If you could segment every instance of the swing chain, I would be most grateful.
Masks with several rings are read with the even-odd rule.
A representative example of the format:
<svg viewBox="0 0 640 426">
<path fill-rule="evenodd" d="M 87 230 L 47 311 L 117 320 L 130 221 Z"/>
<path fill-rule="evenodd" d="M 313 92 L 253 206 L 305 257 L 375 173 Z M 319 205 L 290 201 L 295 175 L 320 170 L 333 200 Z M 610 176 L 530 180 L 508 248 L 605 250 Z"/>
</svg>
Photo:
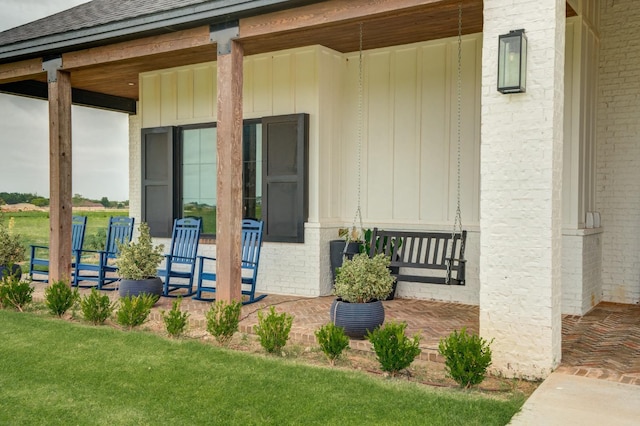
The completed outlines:
<svg viewBox="0 0 640 426">
<path fill-rule="evenodd" d="M 459 227 L 458 230 L 462 233 L 461 206 L 461 136 L 462 98 L 462 73 L 461 69 L 462 59 L 462 3 L 460 3 L 458 10 L 458 51 L 457 74 L 457 201 L 456 216 L 454 226 L 454 233 L 456 223 Z"/>
<path fill-rule="evenodd" d="M 457 177 L 456 196 L 457 200 L 456 211 L 451 239 L 452 240 L 451 251 L 447 265 L 445 283 L 449 284 L 453 259 L 456 254 L 454 252 L 456 231 L 459 231 L 462 236 L 461 201 L 461 114 L 461 103 L 462 89 L 461 84 L 462 74 L 461 70 L 462 58 L 462 1 L 458 6 L 458 29 L 457 52 Z M 464 249 L 464 241 L 461 237 L 461 253 Z"/>
<path fill-rule="evenodd" d="M 361 166 L 362 149 L 363 103 L 363 23 L 360 21 L 359 28 L 359 51 L 358 86 L 358 113 L 357 120 L 358 124 L 357 131 L 358 148 L 357 155 L 357 207 L 354 215 L 351 232 L 348 232 L 347 241 L 357 239 L 356 224 L 356 220 L 359 220 L 360 230 L 360 236 L 364 238 L 364 231 L 361 208 Z"/>
</svg>

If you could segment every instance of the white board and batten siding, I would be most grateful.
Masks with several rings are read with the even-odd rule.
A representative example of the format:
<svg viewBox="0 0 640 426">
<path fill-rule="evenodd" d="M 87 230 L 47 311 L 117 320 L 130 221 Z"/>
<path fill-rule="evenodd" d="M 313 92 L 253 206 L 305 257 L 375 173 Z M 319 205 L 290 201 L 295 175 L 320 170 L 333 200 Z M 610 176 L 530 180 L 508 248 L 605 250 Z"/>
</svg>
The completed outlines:
<svg viewBox="0 0 640 426">
<path fill-rule="evenodd" d="M 363 83 L 361 174 L 361 209 L 365 227 L 451 231 L 456 212 L 457 196 L 457 38 L 366 51 L 363 55 Z M 461 91 L 461 205 L 463 225 L 469 232 L 466 256 L 469 260 L 466 287 L 433 285 L 418 283 L 401 283 L 398 290 L 400 297 L 415 297 L 478 304 L 478 229 L 479 221 L 480 107 L 481 35 L 463 36 L 462 45 Z M 342 184 L 335 196 L 340 194 L 338 218 L 351 224 L 357 207 L 358 193 L 358 83 L 359 67 L 358 52 L 347 54 L 343 93 L 346 97 L 342 126 L 341 164 Z"/>
<path fill-rule="evenodd" d="M 263 253 L 259 290 L 315 296 L 329 288 L 329 267 L 325 263 L 329 240 L 335 238 L 334 229 L 351 223 L 356 208 L 358 181 L 358 132 L 362 133 L 361 182 L 361 204 L 365 226 L 406 229 L 450 230 L 456 211 L 457 147 L 457 38 L 443 40 L 365 51 L 363 57 L 363 90 L 362 122 L 360 126 L 358 104 L 358 52 L 342 54 L 320 46 L 315 46 L 247 57 L 244 64 L 244 118 L 251 118 L 304 112 L 310 114 L 309 153 L 309 215 L 305 244 L 296 248 L 296 259 L 304 258 L 300 271 L 291 271 L 285 276 L 277 265 L 291 249 L 287 244 L 267 244 Z M 467 286 L 458 288 L 409 283 L 400 286 L 400 294 L 409 297 L 423 297 L 478 304 L 477 241 L 479 198 L 479 94 L 481 46 L 480 34 L 462 37 L 461 204 L 464 226 L 471 231 L 467 248 L 469 263 Z M 141 73 L 140 115 L 142 128 L 216 121 L 216 62 Z M 206 246 L 201 250 L 212 253 L 216 247 Z"/>
<path fill-rule="evenodd" d="M 448 229 L 454 218 L 456 209 L 457 157 L 457 38 L 367 51 L 363 55 L 364 80 L 362 118 L 362 158 L 361 205 L 365 221 L 372 225 L 404 227 L 412 225 L 424 229 L 426 225 L 439 229 Z M 461 165 L 462 194 L 461 199 L 464 222 L 473 227 L 478 226 L 479 168 L 480 143 L 479 138 L 479 89 L 481 38 L 475 35 L 464 37 L 462 46 L 461 129 L 462 158 Z M 344 94 L 348 100 L 342 123 L 342 173 L 345 179 L 341 189 L 342 195 L 340 217 L 350 220 L 357 206 L 358 92 L 358 52 L 346 55 L 346 71 Z"/>
</svg>

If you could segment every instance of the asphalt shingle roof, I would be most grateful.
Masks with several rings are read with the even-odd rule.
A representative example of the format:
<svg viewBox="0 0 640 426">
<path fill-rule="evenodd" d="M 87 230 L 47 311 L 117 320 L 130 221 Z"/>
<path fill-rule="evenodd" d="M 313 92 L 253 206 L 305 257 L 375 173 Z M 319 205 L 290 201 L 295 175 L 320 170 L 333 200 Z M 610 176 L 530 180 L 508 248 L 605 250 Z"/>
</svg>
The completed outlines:
<svg viewBox="0 0 640 426">
<path fill-rule="evenodd" d="M 24 25 L 0 32 L 0 46 L 6 45 L 92 27 L 103 25 L 134 18 L 138 18 L 160 12 L 191 6 L 196 4 L 221 2 L 223 0 L 95 0 Z"/>
</svg>

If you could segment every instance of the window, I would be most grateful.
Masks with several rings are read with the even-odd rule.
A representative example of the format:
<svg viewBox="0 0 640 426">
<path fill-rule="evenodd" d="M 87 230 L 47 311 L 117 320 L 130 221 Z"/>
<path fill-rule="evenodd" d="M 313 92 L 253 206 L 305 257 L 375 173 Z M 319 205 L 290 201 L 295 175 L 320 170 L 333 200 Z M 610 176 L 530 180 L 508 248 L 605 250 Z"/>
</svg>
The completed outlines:
<svg viewBox="0 0 640 426">
<path fill-rule="evenodd" d="M 181 157 L 178 182 L 180 194 L 179 210 L 181 217 L 199 217 L 203 219 L 203 235 L 215 235 L 216 231 L 217 185 L 217 130 L 214 123 L 209 125 L 186 126 L 178 128 L 178 151 Z M 262 140 L 261 133 L 261 120 L 246 120 L 243 125 L 243 217 L 261 219 Z"/>
<path fill-rule="evenodd" d="M 308 114 L 298 114 L 245 121 L 243 125 L 243 189 L 242 194 L 243 216 L 265 220 L 265 241 L 304 242 L 304 226 L 308 213 L 307 176 Z M 197 125 L 143 129 L 142 135 L 143 165 L 142 195 L 143 219 L 149 223 L 153 236 L 169 236 L 174 218 L 193 216 L 203 218 L 203 235 L 215 236 L 216 230 L 217 133 L 215 123 Z"/>
</svg>

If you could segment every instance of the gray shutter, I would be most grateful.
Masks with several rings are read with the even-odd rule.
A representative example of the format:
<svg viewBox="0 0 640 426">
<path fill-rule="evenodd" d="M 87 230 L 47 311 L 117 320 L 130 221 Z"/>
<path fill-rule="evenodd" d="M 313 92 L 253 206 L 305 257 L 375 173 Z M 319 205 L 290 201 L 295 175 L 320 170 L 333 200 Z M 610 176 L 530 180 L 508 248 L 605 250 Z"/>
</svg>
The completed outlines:
<svg viewBox="0 0 640 426">
<path fill-rule="evenodd" d="M 264 228 L 264 240 L 278 242 L 304 242 L 304 224 L 308 216 L 308 127 L 309 117 L 307 113 L 281 116 L 267 117 L 262 120 L 263 148 L 263 196 L 262 217 L 265 223 Z"/>
<path fill-rule="evenodd" d="M 148 223 L 152 237 L 171 237 L 174 213 L 173 196 L 173 183 L 174 175 L 173 164 L 175 127 L 160 127 L 142 130 L 142 192 L 141 196 L 142 206 L 142 220 Z"/>
</svg>

